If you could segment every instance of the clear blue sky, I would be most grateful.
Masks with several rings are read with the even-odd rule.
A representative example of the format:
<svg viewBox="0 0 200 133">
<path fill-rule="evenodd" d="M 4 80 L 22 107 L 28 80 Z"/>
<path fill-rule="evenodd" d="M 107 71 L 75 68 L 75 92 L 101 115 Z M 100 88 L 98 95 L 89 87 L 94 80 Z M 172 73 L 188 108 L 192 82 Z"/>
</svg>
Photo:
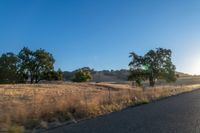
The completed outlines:
<svg viewBox="0 0 200 133">
<path fill-rule="evenodd" d="M 176 66 L 178 71 L 195 74 L 200 74 L 200 0 L 22 0 L 0 0 L 0 54 L 9 51 L 18 52 L 23 46 L 27 46 L 32 49 L 43 48 L 52 53 L 56 60 L 56 68 L 60 67 L 63 70 L 67 70 L 71 71 L 80 67 L 87 66 L 100 70 L 105 69 L 115 69 L 128 68 L 129 58 L 129 52 L 134 51 L 142 55 L 150 49 L 158 47 L 170 48 L 173 52 L 173 61 Z"/>
</svg>

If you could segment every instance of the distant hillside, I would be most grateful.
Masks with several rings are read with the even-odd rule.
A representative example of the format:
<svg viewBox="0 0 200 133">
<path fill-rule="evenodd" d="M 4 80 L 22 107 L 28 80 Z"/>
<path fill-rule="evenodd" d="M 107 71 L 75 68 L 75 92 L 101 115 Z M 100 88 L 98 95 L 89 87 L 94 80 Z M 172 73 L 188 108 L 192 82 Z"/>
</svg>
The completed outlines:
<svg viewBox="0 0 200 133">
<path fill-rule="evenodd" d="M 114 70 L 108 71 L 110 70 L 96 71 L 92 70 L 92 74 L 93 80 L 91 81 L 96 82 L 114 82 L 127 81 L 127 78 L 129 74 L 129 70 L 123 69 L 119 70 Z M 63 74 L 64 80 L 69 81 L 72 79 L 75 73 L 75 71 L 72 72 L 67 71 L 63 72 Z M 175 72 L 180 76 L 178 77 L 191 77 L 191 75 L 179 72 Z"/>
<path fill-rule="evenodd" d="M 178 73 L 179 77 L 188 77 L 193 76 L 185 73 L 180 72 L 176 72 L 177 75 Z"/>
<path fill-rule="evenodd" d="M 112 71 L 107 70 L 99 71 L 92 71 L 92 75 L 93 79 L 92 81 L 97 82 L 105 82 L 120 81 L 127 81 L 127 78 L 129 74 L 129 71 L 124 69 L 120 69 L 122 70 L 115 70 L 117 71 L 111 70 Z M 72 79 L 75 73 L 75 71 L 72 72 L 66 71 L 64 73 L 63 71 L 63 76 L 64 80 L 68 81 Z"/>
<path fill-rule="evenodd" d="M 102 71 L 98 71 L 94 73 L 93 74 L 93 81 L 97 82 L 101 82 L 105 81 L 109 82 L 116 81 L 127 81 L 127 78 L 129 74 L 129 71 L 124 69 L 120 70 L 113 71 L 115 70 L 110 71 L 106 70 Z"/>
</svg>

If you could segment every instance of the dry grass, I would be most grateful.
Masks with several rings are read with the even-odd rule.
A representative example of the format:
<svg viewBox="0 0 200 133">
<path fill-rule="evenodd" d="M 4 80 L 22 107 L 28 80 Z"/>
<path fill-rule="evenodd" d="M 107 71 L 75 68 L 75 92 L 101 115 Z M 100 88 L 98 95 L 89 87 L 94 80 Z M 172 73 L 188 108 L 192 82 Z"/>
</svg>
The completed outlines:
<svg viewBox="0 0 200 133">
<path fill-rule="evenodd" d="M 194 90 L 200 88 L 200 84 L 192 85 L 183 85 L 159 86 L 152 88 L 133 88 L 128 84 L 95 83 L 83 83 L 79 84 L 73 83 L 68 83 L 64 84 L 57 84 L 21 85 L 0 85 L 0 130 L 6 130 L 13 129 L 18 129 L 15 125 L 23 126 L 27 129 L 36 128 L 48 128 L 52 125 L 48 123 L 54 123 L 59 124 L 66 121 L 71 120 L 76 120 L 84 118 L 93 117 L 111 112 L 120 110 L 128 106 L 142 103 L 146 103 L 153 100 L 177 94 Z"/>
</svg>

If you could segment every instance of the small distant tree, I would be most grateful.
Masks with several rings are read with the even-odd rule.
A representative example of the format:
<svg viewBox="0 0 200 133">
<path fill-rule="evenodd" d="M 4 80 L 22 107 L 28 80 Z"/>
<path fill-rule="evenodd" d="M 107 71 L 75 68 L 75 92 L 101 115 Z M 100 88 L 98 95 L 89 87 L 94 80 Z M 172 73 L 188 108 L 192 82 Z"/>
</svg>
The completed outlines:
<svg viewBox="0 0 200 133">
<path fill-rule="evenodd" d="M 86 82 L 91 80 L 92 78 L 91 72 L 87 69 L 83 68 L 82 69 L 76 70 L 74 77 L 72 80 L 72 81 L 77 82 Z"/>
<path fill-rule="evenodd" d="M 85 67 L 78 69 L 80 70 L 87 71 L 91 73 L 92 74 L 96 73 L 95 72 L 95 70 L 89 67 Z M 77 71 L 77 70 L 76 69 L 76 71 Z"/>
<path fill-rule="evenodd" d="M 157 79 L 164 79 L 168 82 L 171 82 L 176 81 L 176 76 L 175 71 L 176 67 L 173 64 L 171 60 L 172 51 L 169 49 L 158 48 L 154 50 L 151 50 L 143 56 L 140 56 L 133 52 L 130 53 L 130 58 L 131 56 L 132 60 L 129 65 L 130 69 L 130 73 L 129 80 L 133 80 L 134 81 L 139 85 L 141 85 L 141 81 L 147 80 L 148 78 L 150 86 L 154 86 Z"/>
<path fill-rule="evenodd" d="M 63 78 L 63 73 L 61 69 L 59 68 L 56 73 L 56 79 L 54 80 L 62 80 Z"/>
<path fill-rule="evenodd" d="M 61 69 L 60 68 L 56 71 L 52 71 L 48 72 L 45 74 L 44 75 L 43 79 L 50 81 L 54 81 L 52 80 L 58 81 L 62 80 L 63 74 Z"/>
</svg>

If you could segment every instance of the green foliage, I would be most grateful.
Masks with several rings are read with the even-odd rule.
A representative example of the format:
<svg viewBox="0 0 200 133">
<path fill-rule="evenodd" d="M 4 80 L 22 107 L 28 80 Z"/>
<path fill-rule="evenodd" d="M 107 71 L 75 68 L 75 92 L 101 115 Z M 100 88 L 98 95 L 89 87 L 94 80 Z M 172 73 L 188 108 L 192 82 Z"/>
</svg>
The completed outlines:
<svg viewBox="0 0 200 133">
<path fill-rule="evenodd" d="M 63 78 L 63 73 L 61 69 L 59 68 L 56 73 L 56 77 L 55 80 L 62 80 Z"/>
<path fill-rule="evenodd" d="M 146 79 L 146 75 L 148 74 L 144 73 L 146 72 L 140 69 L 135 69 L 137 70 L 131 70 L 129 77 L 128 75 L 128 80 L 134 80 L 135 81 L 137 86 L 141 86 L 141 84 L 142 86 L 141 81 Z"/>
<path fill-rule="evenodd" d="M 32 51 L 28 48 L 25 47 L 19 52 L 18 57 L 20 60 L 20 70 L 19 70 L 22 76 L 23 76 L 23 80 L 26 81 L 30 78 L 31 82 L 32 83 L 33 83 L 34 77 L 34 56 Z"/>
<path fill-rule="evenodd" d="M 52 71 L 53 71 L 54 67 L 53 66 L 55 61 L 52 55 L 53 54 L 51 54 L 47 52 L 43 49 L 39 49 L 35 51 L 31 51 L 31 50 L 25 47 L 20 52 L 18 56 L 21 62 L 20 65 L 20 71 L 21 75 L 23 75 L 24 80 L 28 80 L 29 77 L 32 84 L 33 83 L 37 83 L 41 80 L 44 80 L 46 76 L 44 75 L 46 74 Z"/>
<path fill-rule="evenodd" d="M 48 72 L 51 71 L 53 71 L 54 67 L 53 66 L 55 62 L 54 58 L 53 58 L 52 54 L 51 54 L 47 52 L 43 49 L 39 49 L 34 52 L 33 53 L 35 58 L 34 59 L 34 78 L 36 83 L 37 83 L 41 80 L 42 80 L 43 75 Z"/>
<path fill-rule="evenodd" d="M 151 50 L 143 56 L 139 56 L 135 53 L 134 52 L 130 53 L 130 58 L 131 56 L 132 60 L 129 65 L 130 67 L 130 71 L 131 73 L 129 77 L 130 80 L 133 80 L 140 85 L 142 83 L 140 82 L 148 79 L 150 84 L 150 86 L 154 86 L 157 79 L 164 79 L 168 82 L 171 82 L 176 81 L 176 76 L 175 71 L 176 67 L 173 64 L 171 60 L 172 51 L 168 49 L 158 48 L 155 50 Z"/>
<path fill-rule="evenodd" d="M 63 79 L 63 74 L 61 69 L 60 68 L 56 71 L 50 71 L 45 74 L 44 75 L 44 79 L 51 81 L 54 80 L 59 81 Z"/>
<path fill-rule="evenodd" d="M 74 77 L 72 81 L 77 82 L 86 82 L 91 80 L 92 79 L 91 72 L 88 68 L 81 68 L 83 69 L 76 70 Z"/>
<path fill-rule="evenodd" d="M 12 53 L 6 53 L 1 55 L 0 58 L 0 83 L 14 83 L 25 82 L 29 81 L 32 83 L 37 83 L 41 80 L 46 80 L 49 78 L 47 74 L 51 74 L 51 79 L 60 80 L 62 79 L 62 71 L 59 69 L 58 71 L 54 71 L 54 67 L 53 66 L 55 61 L 52 55 L 48 52 L 47 52 L 43 49 L 39 49 L 35 51 L 32 51 L 28 48 L 24 47 L 19 53 L 20 54 L 16 55 Z"/>
<path fill-rule="evenodd" d="M 18 81 L 19 79 L 18 70 L 18 66 L 19 60 L 17 56 L 15 54 L 11 53 L 5 53 L 7 54 L 2 54 L 0 58 L 0 83 L 14 83 Z"/>
</svg>

